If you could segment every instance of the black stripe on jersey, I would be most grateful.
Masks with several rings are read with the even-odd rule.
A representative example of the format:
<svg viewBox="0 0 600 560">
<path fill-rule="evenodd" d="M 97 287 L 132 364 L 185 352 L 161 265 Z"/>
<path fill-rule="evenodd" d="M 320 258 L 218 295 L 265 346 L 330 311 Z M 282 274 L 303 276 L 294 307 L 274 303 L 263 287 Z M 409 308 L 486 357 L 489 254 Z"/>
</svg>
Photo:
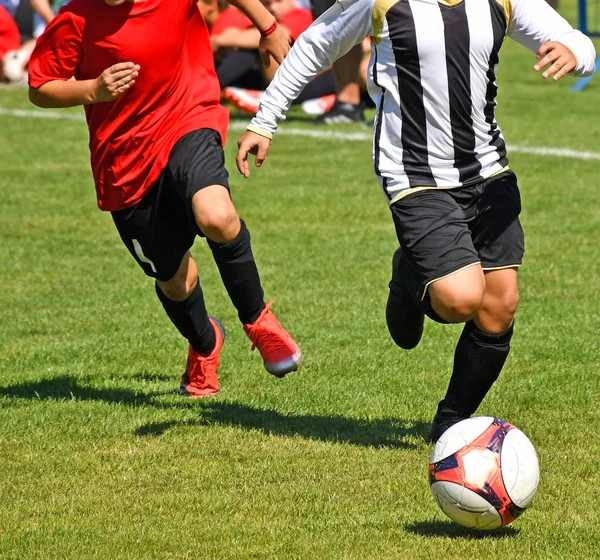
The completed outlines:
<svg viewBox="0 0 600 560">
<path fill-rule="evenodd" d="M 454 146 L 454 167 L 458 169 L 460 183 L 468 183 L 480 179 L 481 165 L 476 156 L 475 147 L 476 143 L 475 132 L 471 115 L 472 107 L 470 72 L 470 36 L 465 1 L 453 6 L 439 4 L 444 25 L 447 73 L 448 79 L 450 120 Z"/>
<path fill-rule="evenodd" d="M 437 186 L 428 162 L 427 130 L 423 88 L 421 82 L 420 68 L 415 26 L 411 8 L 408 0 L 401 0 L 389 9 L 386 15 L 397 71 L 402 121 L 401 139 L 403 151 L 402 161 L 410 186 Z"/>
<path fill-rule="evenodd" d="M 508 24 L 503 8 L 497 0 L 488 0 L 490 7 L 491 17 L 493 32 L 493 47 L 490 55 L 489 66 L 487 73 L 487 77 L 488 83 L 486 93 L 486 105 L 484 109 L 484 113 L 486 121 L 490 126 L 489 131 L 491 138 L 490 144 L 496 148 L 499 157 L 498 162 L 501 166 L 506 166 L 508 162 L 505 143 L 500 135 L 500 130 L 495 120 L 494 114 L 498 89 L 496 82 L 495 68 L 499 61 L 499 52 L 504 40 Z"/>
<path fill-rule="evenodd" d="M 386 90 L 378 84 L 377 71 L 378 53 L 376 45 L 373 45 L 374 56 L 373 71 L 373 82 L 376 86 L 381 88 L 382 92 L 380 100 L 380 103 L 375 121 L 376 125 L 374 136 L 374 171 L 377 176 L 381 177 L 379 165 L 380 159 L 380 142 L 383 118 L 383 112 L 385 100 L 385 94 Z M 382 176 L 383 188 L 386 197 L 390 200 L 392 198 L 387 191 L 387 178 Z"/>
</svg>

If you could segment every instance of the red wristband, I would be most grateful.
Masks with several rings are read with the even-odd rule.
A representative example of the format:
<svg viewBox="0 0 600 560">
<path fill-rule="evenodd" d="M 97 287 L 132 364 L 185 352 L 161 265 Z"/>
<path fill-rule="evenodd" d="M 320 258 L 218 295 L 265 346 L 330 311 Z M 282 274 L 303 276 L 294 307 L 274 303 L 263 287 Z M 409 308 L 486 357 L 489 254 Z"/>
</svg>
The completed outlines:
<svg viewBox="0 0 600 560">
<path fill-rule="evenodd" d="M 265 38 L 268 37 L 274 33 L 278 26 L 278 23 L 276 19 L 271 26 L 267 29 L 263 31 L 260 32 L 261 36 L 261 37 Z"/>
</svg>

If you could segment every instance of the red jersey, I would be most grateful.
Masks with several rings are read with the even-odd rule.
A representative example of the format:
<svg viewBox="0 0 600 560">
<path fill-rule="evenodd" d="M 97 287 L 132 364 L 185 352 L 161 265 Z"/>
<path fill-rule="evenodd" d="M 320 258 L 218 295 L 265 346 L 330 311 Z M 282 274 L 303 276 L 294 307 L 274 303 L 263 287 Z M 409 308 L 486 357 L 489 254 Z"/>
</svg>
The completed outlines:
<svg viewBox="0 0 600 560">
<path fill-rule="evenodd" d="M 194 0 L 147 0 L 111 6 L 100 0 L 71 0 L 52 21 L 38 40 L 29 64 L 29 84 L 36 89 L 48 81 L 74 78 L 78 80 L 97 79 L 105 69 L 119 62 L 132 62 L 141 66 L 135 85 L 116 101 L 85 105 L 85 111 L 90 137 L 91 164 L 99 208 L 110 211 L 123 209 L 140 201 L 158 179 L 168 160 L 170 152 L 177 140 L 189 132 L 202 128 L 210 128 L 219 132 L 224 144 L 230 112 L 219 104 L 220 89 L 214 66 L 208 31 Z"/>
<path fill-rule="evenodd" d="M 7 52 L 20 49 L 21 44 L 20 37 L 20 33 L 16 23 L 9 13 L 4 7 L 0 5 L 0 61 L 3 59 Z"/>
</svg>

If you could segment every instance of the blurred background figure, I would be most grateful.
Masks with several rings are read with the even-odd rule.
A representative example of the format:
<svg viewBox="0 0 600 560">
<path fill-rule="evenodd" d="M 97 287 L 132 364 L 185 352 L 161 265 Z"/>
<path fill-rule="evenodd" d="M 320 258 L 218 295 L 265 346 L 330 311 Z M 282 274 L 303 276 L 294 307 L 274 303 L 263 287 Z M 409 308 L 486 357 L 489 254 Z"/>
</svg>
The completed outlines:
<svg viewBox="0 0 600 560">
<path fill-rule="evenodd" d="M 20 49 L 21 43 L 19 30 L 14 20 L 6 9 L 0 5 L 0 82 L 13 82 L 15 74 L 14 66 L 20 66 L 11 61 L 15 58 L 15 54 Z"/>
<path fill-rule="evenodd" d="M 60 7 L 65 4 L 68 0 L 58 0 L 54 2 L 47 0 L 0 0 L 0 59 L 2 63 L 0 67 L 0 82 L 9 83 L 17 85 L 25 85 L 27 81 L 27 66 L 37 38 L 43 31 Z"/>
<path fill-rule="evenodd" d="M 335 80 L 335 88 L 336 96 L 330 109 L 319 116 L 315 122 L 319 124 L 336 124 L 364 122 L 363 105 L 361 96 L 360 73 L 364 55 L 364 47 L 360 42 L 333 64 L 332 70 Z M 310 0 L 313 18 L 316 19 L 335 4 L 335 0 Z M 366 65 L 364 69 L 366 76 Z"/>
<path fill-rule="evenodd" d="M 218 4 L 218 0 L 200 0 L 199 6 L 209 26 L 217 73 L 222 90 L 223 98 L 240 110 L 254 114 L 258 109 L 260 95 L 270 82 L 279 66 L 273 59 L 267 68 L 262 62 L 258 49 L 260 34 L 240 11 L 233 7 L 224 7 Z M 314 20 L 310 11 L 297 5 L 295 0 L 261 0 L 282 27 L 286 29 L 293 42 Z M 295 103 L 302 103 L 310 99 L 314 103 L 308 108 L 314 114 L 318 114 L 331 108 L 335 101 L 335 80 L 332 72 L 327 71 L 315 78 L 305 89 Z"/>
</svg>

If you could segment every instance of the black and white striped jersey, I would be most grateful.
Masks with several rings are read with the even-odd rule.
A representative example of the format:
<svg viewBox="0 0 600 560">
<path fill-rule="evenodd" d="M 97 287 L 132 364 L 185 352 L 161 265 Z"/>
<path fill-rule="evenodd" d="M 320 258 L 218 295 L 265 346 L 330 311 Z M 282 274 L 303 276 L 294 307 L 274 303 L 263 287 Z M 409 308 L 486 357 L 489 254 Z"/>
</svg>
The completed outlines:
<svg viewBox="0 0 600 560">
<path fill-rule="evenodd" d="M 541 44 L 550 40 L 562 42 L 577 56 L 578 64 L 575 74 L 584 75 L 592 73 L 595 66 L 595 51 L 590 39 L 575 29 L 543 0 L 340 0 L 300 36 L 261 99 L 260 108 L 248 129 L 270 136 L 276 130 L 278 121 L 308 82 L 365 37 L 371 36 L 372 50 L 368 74 L 368 91 L 376 105 L 373 150 L 374 169 L 389 202 L 420 188 L 452 188 L 475 182 L 499 173 L 508 163 L 504 139 L 495 118 L 497 86 L 496 75 L 500 49 L 507 35 L 536 53 Z"/>
</svg>

